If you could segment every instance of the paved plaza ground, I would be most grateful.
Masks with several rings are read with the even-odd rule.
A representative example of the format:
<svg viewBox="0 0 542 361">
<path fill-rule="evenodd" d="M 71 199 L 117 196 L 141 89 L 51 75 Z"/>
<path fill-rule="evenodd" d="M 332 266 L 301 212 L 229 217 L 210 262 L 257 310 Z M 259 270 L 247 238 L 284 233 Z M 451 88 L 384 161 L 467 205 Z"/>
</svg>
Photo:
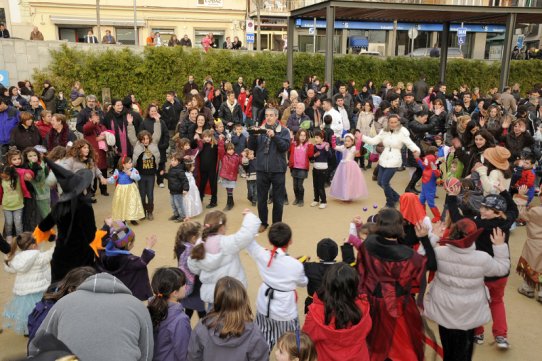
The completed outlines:
<svg viewBox="0 0 542 361">
<path fill-rule="evenodd" d="M 309 255 L 316 261 L 316 242 L 325 237 L 329 237 L 341 243 L 348 233 L 348 225 L 353 216 L 361 214 L 364 218 L 377 211 L 372 208 L 374 203 L 381 207 L 384 203 L 383 191 L 371 179 L 372 172 L 366 170 L 364 174 L 369 190 L 370 198 L 349 203 L 329 199 L 327 209 L 322 210 L 308 206 L 312 199 L 312 178 L 305 180 L 305 206 L 301 208 L 291 205 L 285 206 L 283 220 L 293 227 L 293 244 L 289 252 L 292 256 Z M 542 330 L 540 326 L 542 319 L 542 304 L 518 294 L 517 289 L 522 281 L 514 271 L 525 239 L 525 227 L 513 231 L 510 241 L 512 271 L 506 290 L 505 301 L 508 317 L 510 349 L 504 352 L 497 349 L 493 342 L 490 325 L 486 325 L 486 344 L 475 347 L 474 361 L 491 360 L 516 361 L 540 359 Z M 166 189 L 155 188 L 155 221 L 144 221 L 133 228 L 136 234 L 136 244 L 134 251 L 137 255 L 144 246 L 145 237 L 152 234 L 157 234 L 156 258 L 150 263 L 150 272 L 160 266 L 175 266 L 176 262 L 173 257 L 173 243 L 178 224 L 166 220 L 171 214 L 169 203 L 169 193 Z M 27 338 L 13 334 L 10 330 L 5 330 L 0 336 L 0 361 L 7 360 L 16 355 L 25 353 Z M 246 182 L 241 178 L 234 192 L 236 204 L 233 210 L 228 212 L 228 233 L 235 232 L 240 224 L 243 209 L 250 206 L 246 196 Z M 249 281 L 248 291 L 254 312 L 256 293 L 261 281 L 255 263 L 243 251 L 241 256 Z M 14 277 L 2 271 L 0 286 L 0 304 L 2 308 L 10 298 Z M 112 197 L 98 197 L 98 202 L 94 207 L 97 220 L 102 220 L 110 214 Z M 396 174 L 391 184 L 399 191 L 403 190 L 408 179 L 408 172 L 401 172 Z M 303 321 L 303 301 L 306 296 L 306 289 L 299 290 L 299 300 L 298 305 L 301 323 Z M 224 208 L 226 201 L 226 191 L 219 186 L 219 209 Z M 287 174 L 287 189 L 291 202 L 293 199 L 292 178 Z M 437 201 L 441 206 L 444 199 L 444 192 L 441 187 L 438 192 L 440 197 Z M 257 238 L 261 244 L 266 245 L 266 235 L 262 234 Z M 434 360 L 434 355 L 428 351 L 426 360 Z M 197 315 L 193 315 L 192 324 L 197 323 Z M 199 216 L 195 220 L 202 221 L 204 216 Z M 430 323 L 432 329 L 436 331 L 435 325 Z M 114 186 L 109 186 L 112 195 Z"/>
</svg>

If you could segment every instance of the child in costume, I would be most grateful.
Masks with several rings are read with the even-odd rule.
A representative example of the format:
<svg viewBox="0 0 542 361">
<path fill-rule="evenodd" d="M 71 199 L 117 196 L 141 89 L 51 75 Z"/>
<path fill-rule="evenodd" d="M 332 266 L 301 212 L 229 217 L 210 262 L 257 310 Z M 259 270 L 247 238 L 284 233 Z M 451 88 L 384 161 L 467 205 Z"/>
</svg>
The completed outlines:
<svg viewBox="0 0 542 361">
<path fill-rule="evenodd" d="M 308 177 L 308 173 L 310 166 L 310 158 L 312 158 L 314 153 L 314 146 L 309 141 L 308 131 L 304 129 L 299 129 L 290 145 L 289 158 L 289 165 L 293 181 L 295 199 L 292 205 L 297 205 L 301 208 L 304 204 L 304 192 L 303 181 Z"/>
<path fill-rule="evenodd" d="M 130 221 L 132 225 L 137 225 L 139 220 L 145 217 L 145 214 L 136 182 L 141 179 L 138 171 L 133 167 L 132 158 L 124 156 L 119 159 L 118 166 L 113 175 L 108 179 L 108 183 L 112 184 L 116 184 L 112 205 L 112 218 L 126 221 Z"/>
<path fill-rule="evenodd" d="M 6 307 L 3 315 L 6 320 L 3 327 L 12 327 L 16 333 L 28 335 L 28 328 L 27 324 L 28 318 L 36 303 L 40 301 L 44 292 L 48 287 L 51 281 L 50 272 L 50 263 L 54 250 L 54 246 L 44 252 L 40 251 L 35 240 L 30 232 L 24 232 L 17 236 L 12 244 L 11 250 L 5 261 L 5 271 L 16 274 L 15 282 L 13 288 L 14 297 Z"/>
<path fill-rule="evenodd" d="M 243 211 L 244 217 L 240 229 L 234 234 L 226 235 L 226 223 L 227 219 L 225 213 L 217 210 L 207 213 L 204 219 L 204 227 L 202 233 L 201 238 L 193 249 L 187 263 L 191 272 L 198 274 L 202 283 L 201 292 L 201 298 L 204 302 L 212 304 L 215 292 L 215 287 L 219 279 L 225 276 L 230 276 L 236 278 L 245 286 L 247 282 L 246 276 L 240 258 L 239 253 L 251 243 L 258 232 L 261 222 L 259 218 L 247 209 Z"/>
<path fill-rule="evenodd" d="M 50 213 L 51 209 L 50 203 L 51 201 L 51 193 L 49 185 L 45 182 L 49 173 L 49 169 L 43 159 L 43 154 L 41 150 L 46 151 L 46 149 L 39 146 L 31 148 L 27 148 L 23 151 L 23 155 L 26 167 L 34 172 L 34 177 L 30 182 L 34 192 L 33 198 L 35 199 L 41 219 L 45 218 Z"/>
<path fill-rule="evenodd" d="M 435 206 L 435 200 L 437 183 L 437 179 L 440 177 L 441 173 L 437 165 L 437 159 L 435 155 L 438 150 L 436 147 L 432 146 L 426 150 L 426 156 L 422 159 L 418 158 L 417 161 L 419 166 L 423 169 L 422 176 L 422 188 L 419 197 L 420 203 L 425 207 L 426 201 L 434 217 L 431 221 L 434 223 L 439 222 L 441 217 L 439 209 Z"/>
<path fill-rule="evenodd" d="M 201 281 L 200 281 L 198 276 L 190 271 L 188 264 L 188 258 L 189 260 L 193 248 L 200 236 L 202 226 L 199 223 L 191 221 L 186 221 L 180 225 L 176 235 L 174 250 L 174 254 L 178 261 L 178 267 L 183 272 L 186 277 L 185 296 L 182 301 L 183 306 L 188 317 L 191 318 L 195 310 L 197 312 L 200 319 L 206 315 L 204 302 L 200 298 Z"/>
<path fill-rule="evenodd" d="M 6 154 L 6 164 L 13 167 L 19 176 L 20 183 L 23 194 L 22 202 L 23 200 L 22 215 L 22 231 L 32 231 L 33 229 L 41 220 L 37 205 L 30 182 L 34 177 L 34 172 L 31 170 L 26 168 L 24 162 L 22 153 L 12 146 Z M 4 209 L 8 209 L 5 206 Z M 6 225 L 6 231 L 7 229 L 7 223 Z"/>
<path fill-rule="evenodd" d="M 269 241 L 273 248 L 269 251 L 254 241 L 248 246 L 247 250 L 256 263 L 263 281 L 259 289 L 256 304 L 256 322 L 264 336 L 271 351 L 282 334 L 287 331 L 294 331 L 299 325 L 296 302 L 297 298 L 296 287 L 305 287 L 308 283 L 302 263 L 287 254 L 287 250 L 292 241 L 292 230 L 286 223 L 278 222 L 270 226 L 268 234 Z"/>
<path fill-rule="evenodd" d="M 184 273 L 177 268 L 171 267 L 158 268 L 152 277 L 152 288 L 154 295 L 149 302 L 147 307 L 149 311 L 153 325 L 154 333 L 154 361 L 179 361 L 186 360 L 189 340 L 190 340 L 191 328 L 189 319 L 184 312 L 183 307 L 180 303 L 186 292 L 185 277 Z"/>
<path fill-rule="evenodd" d="M 123 221 L 107 219 L 103 229 L 107 231 L 107 235 L 104 238 L 105 248 L 99 252 L 99 259 L 97 260 L 96 267 L 100 272 L 106 272 L 118 278 L 131 291 L 133 296 L 143 301 L 148 299 L 153 295 L 150 285 L 147 266 L 155 256 L 153 248 L 157 241 L 156 236 L 152 235 L 146 238 L 146 245 L 140 257 L 134 255 L 130 252 L 134 245 L 135 239 L 135 234 Z"/>
<path fill-rule="evenodd" d="M 354 160 L 356 149 L 354 135 L 349 133 L 344 136 L 344 145 L 335 146 L 335 150 L 342 153 L 342 158 L 333 177 L 330 190 L 330 194 L 336 198 L 345 201 L 350 201 L 358 198 L 367 196 L 368 192 L 366 184 L 362 173 L 359 167 Z"/>
<path fill-rule="evenodd" d="M 52 282 L 60 281 L 71 269 L 82 266 L 94 266 L 94 252 L 90 246 L 96 235 L 96 229 L 94 213 L 90 197 L 83 192 L 89 187 L 93 179 L 93 172 L 89 169 L 83 169 L 74 173 L 46 158 L 47 165 L 53 172 L 57 181 L 63 192 L 50 214 L 34 229 L 34 237 L 38 243 L 43 241 L 50 240 L 53 233 L 52 229 L 56 224 L 58 232 L 55 250 L 53 254 L 51 265 Z"/>
<path fill-rule="evenodd" d="M 242 163 L 242 155 L 235 153 L 235 147 L 233 143 L 222 144 L 219 139 L 219 158 L 221 162 L 221 168 L 220 166 L 219 176 L 221 184 L 227 191 L 227 204 L 223 211 L 231 210 L 234 206 L 233 191 L 236 186 L 239 169 L 239 167 Z"/>
<path fill-rule="evenodd" d="M 535 174 L 533 171 L 533 167 L 536 162 L 534 155 L 530 154 L 523 154 L 516 167 L 514 167 L 514 171 L 511 183 L 511 192 L 516 193 L 513 198 L 520 212 L 530 204 L 535 195 Z M 523 226 L 527 223 L 520 217 L 516 222 L 516 225 Z M 520 191 L 521 187 L 526 187 L 526 193 Z"/>
<path fill-rule="evenodd" d="M 194 160 L 190 159 L 185 159 L 184 162 L 185 170 L 185 174 L 187 178 L 189 186 L 188 194 L 183 197 L 183 207 L 185 214 L 185 219 L 190 219 L 188 218 L 194 217 L 202 213 L 202 204 L 200 194 L 194 176 L 195 164 Z"/>
</svg>

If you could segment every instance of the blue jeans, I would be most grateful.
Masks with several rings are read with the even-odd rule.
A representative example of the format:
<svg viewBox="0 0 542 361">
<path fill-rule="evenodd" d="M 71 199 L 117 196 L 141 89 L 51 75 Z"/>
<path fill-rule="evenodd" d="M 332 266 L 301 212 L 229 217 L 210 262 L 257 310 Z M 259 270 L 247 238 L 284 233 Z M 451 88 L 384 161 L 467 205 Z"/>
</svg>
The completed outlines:
<svg viewBox="0 0 542 361">
<path fill-rule="evenodd" d="M 6 232 L 6 236 L 17 236 L 23 232 L 23 221 L 22 223 L 23 208 L 16 210 L 12 211 L 8 210 L 4 210 L 5 223 L 4 227 Z M 15 235 L 13 232 L 13 228 L 15 225 Z"/>
<path fill-rule="evenodd" d="M 178 218 L 184 219 L 185 215 L 183 203 L 183 195 L 181 194 L 170 194 L 170 200 L 171 205 L 174 215 Z"/>
<path fill-rule="evenodd" d="M 399 200 L 399 194 L 393 190 L 390 184 L 392 178 L 397 170 L 397 168 L 387 168 L 379 166 L 378 174 L 377 183 L 381 188 L 383 188 L 386 199 L 386 207 L 394 207 Z"/>
</svg>

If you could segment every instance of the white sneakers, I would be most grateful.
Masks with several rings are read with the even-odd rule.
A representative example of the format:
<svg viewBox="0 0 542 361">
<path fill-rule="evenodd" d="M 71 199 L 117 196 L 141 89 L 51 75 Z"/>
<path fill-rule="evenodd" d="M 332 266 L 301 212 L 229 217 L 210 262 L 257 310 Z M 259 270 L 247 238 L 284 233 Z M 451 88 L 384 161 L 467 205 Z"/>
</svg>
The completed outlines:
<svg viewBox="0 0 542 361">
<path fill-rule="evenodd" d="M 320 205 L 319 204 L 319 202 L 314 201 L 312 202 L 311 202 L 310 206 L 313 207 Z"/>
<path fill-rule="evenodd" d="M 328 206 L 327 205 L 326 203 L 321 203 L 314 201 L 312 202 L 311 202 L 310 206 L 313 207 L 314 207 L 318 206 L 319 209 L 324 209 Z"/>
</svg>

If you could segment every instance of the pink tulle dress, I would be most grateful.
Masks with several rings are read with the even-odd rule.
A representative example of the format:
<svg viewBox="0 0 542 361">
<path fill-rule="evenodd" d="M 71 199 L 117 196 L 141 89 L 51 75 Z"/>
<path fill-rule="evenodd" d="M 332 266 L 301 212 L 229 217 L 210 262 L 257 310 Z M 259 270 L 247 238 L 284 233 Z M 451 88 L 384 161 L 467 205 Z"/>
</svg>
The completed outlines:
<svg viewBox="0 0 542 361">
<path fill-rule="evenodd" d="M 367 186 L 363 175 L 359 166 L 354 160 L 356 152 L 356 147 L 347 148 L 341 145 L 336 147 L 335 150 L 342 153 L 342 159 L 338 166 L 332 181 L 330 191 L 331 196 L 340 200 L 349 201 L 357 199 L 361 197 L 366 197 L 368 194 Z"/>
</svg>

